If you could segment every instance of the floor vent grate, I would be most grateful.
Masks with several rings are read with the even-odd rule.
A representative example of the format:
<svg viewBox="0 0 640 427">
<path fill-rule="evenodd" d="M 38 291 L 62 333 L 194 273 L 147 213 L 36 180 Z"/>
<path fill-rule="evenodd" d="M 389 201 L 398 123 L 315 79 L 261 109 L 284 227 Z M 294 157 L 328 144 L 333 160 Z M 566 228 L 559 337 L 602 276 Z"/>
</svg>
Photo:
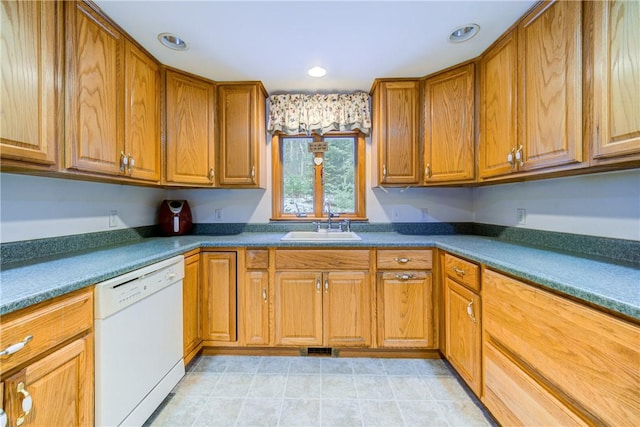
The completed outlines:
<svg viewBox="0 0 640 427">
<path fill-rule="evenodd" d="M 334 349 L 327 347 L 316 347 L 312 348 L 301 349 L 299 353 L 303 356 L 324 357 L 338 357 L 338 349 Z"/>
</svg>

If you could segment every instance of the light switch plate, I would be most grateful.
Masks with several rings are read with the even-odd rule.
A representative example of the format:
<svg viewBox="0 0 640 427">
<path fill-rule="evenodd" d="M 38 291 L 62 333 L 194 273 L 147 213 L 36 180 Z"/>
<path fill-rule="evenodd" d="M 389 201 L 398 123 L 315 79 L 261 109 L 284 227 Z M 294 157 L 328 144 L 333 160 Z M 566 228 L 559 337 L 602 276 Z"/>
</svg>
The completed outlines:
<svg viewBox="0 0 640 427">
<path fill-rule="evenodd" d="M 526 223 L 526 210 L 521 208 L 518 208 L 517 211 L 517 224 L 520 225 L 525 225 Z"/>
</svg>

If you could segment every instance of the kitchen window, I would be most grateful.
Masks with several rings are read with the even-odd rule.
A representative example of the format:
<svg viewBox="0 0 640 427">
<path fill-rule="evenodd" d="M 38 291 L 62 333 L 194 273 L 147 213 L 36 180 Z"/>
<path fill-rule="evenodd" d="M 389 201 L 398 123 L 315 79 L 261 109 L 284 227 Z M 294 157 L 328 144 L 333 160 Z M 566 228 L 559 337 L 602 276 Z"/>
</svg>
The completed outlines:
<svg viewBox="0 0 640 427">
<path fill-rule="evenodd" d="M 273 220 L 316 220 L 327 218 L 328 208 L 340 218 L 359 219 L 366 219 L 364 198 L 365 152 L 364 136 L 358 132 L 330 133 L 322 135 L 275 135 L 272 142 L 273 158 Z"/>
</svg>

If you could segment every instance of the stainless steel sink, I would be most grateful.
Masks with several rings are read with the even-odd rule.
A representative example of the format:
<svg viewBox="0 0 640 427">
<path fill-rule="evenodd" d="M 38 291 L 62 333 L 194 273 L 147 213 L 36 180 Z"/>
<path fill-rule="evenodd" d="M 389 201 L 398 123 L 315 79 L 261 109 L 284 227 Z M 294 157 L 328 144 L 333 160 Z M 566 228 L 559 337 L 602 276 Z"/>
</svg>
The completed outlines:
<svg viewBox="0 0 640 427">
<path fill-rule="evenodd" d="M 288 233 L 279 240 L 284 241 L 301 241 L 316 242 L 339 241 L 358 241 L 362 239 L 354 232 L 329 232 L 325 230 L 321 230 L 319 231 L 292 231 Z"/>
</svg>

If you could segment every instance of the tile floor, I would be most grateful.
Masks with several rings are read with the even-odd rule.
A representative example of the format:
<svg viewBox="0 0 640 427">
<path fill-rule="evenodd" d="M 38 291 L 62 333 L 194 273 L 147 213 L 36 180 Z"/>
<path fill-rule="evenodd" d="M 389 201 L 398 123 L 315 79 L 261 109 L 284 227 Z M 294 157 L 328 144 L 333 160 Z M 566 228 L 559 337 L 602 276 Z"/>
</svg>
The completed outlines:
<svg viewBox="0 0 640 427">
<path fill-rule="evenodd" d="M 431 359 L 398 359 L 253 356 L 201 356 L 189 365 L 185 376 L 145 425 L 154 426 L 442 426 L 495 426 L 491 418 L 483 412 L 479 403 L 462 385 L 445 362 Z"/>
</svg>

